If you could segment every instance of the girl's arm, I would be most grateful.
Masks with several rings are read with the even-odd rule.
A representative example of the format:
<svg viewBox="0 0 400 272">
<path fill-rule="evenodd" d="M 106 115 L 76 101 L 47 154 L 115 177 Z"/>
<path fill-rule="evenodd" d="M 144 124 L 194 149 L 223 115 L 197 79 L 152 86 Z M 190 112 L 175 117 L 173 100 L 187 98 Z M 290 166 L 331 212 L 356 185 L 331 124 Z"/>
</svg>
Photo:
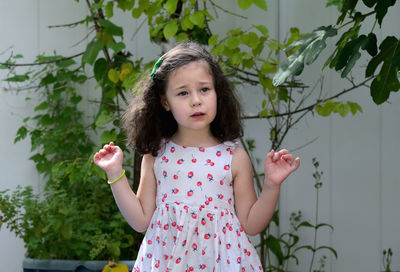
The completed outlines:
<svg viewBox="0 0 400 272">
<path fill-rule="evenodd" d="M 110 185 L 117 205 L 124 217 L 133 229 L 139 232 L 142 232 L 146 230 L 153 215 L 155 209 L 156 183 L 153 167 L 154 163 L 154 157 L 150 155 L 144 155 L 141 167 L 141 175 L 139 187 L 136 195 L 132 190 L 125 175 L 118 181 Z M 106 171 L 108 179 L 112 181 L 119 177 L 123 170 L 122 168 L 123 154 L 120 148 L 110 143 L 109 145 L 105 145 L 104 148 L 94 155 L 94 160 L 97 165 Z"/>
<path fill-rule="evenodd" d="M 263 188 L 258 199 L 257 198 L 254 187 L 252 168 L 248 154 L 241 148 L 237 147 L 233 156 L 232 163 L 232 169 L 235 203 L 235 209 L 240 222 L 248 235 L 255 235 L 261 232 L 269 223 L 274 213 L 279 196 L 280 186 L 284 179 L 299 167 L 300 159 L 296 157 L 296 162 L 293 166 L 294 158 L 287 150 L 282 150 L 278 152 L 271 151 L 267 154 L 264 167 L 265 175 Z"/>
</svg>

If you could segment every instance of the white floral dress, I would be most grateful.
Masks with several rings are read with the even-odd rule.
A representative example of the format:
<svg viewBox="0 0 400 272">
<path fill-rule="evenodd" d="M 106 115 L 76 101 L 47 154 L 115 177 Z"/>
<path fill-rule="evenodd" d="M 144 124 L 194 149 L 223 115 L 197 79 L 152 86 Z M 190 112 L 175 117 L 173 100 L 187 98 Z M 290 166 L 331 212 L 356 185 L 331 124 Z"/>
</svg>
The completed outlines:
<svg viewBox="0 0 400 272">
<path fill-rule="evenodd" d="M 244 231 L 235 213 L 234 205 L 231 166 L 232 156 L 236 144 L 232 142 L 227 142 L 211 147 L 186 147 L 175 144 L 171 140 L 163 141 L 162 148 L 155 160 L 154 168 L 157 184 L 156 209 L 152 218 L 138 254 L 133 270 L 134 272 L 167 271 L 218 271 L 222 272 L 247 271 L 263 271 L 256 251 Z"/>
</svg>

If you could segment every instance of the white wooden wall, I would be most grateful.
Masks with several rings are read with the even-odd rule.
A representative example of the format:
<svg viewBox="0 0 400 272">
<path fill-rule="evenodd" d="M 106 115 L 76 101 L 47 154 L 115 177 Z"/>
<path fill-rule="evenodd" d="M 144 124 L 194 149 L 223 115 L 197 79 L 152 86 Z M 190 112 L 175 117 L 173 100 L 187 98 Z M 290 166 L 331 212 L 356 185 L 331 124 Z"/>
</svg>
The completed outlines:
<svg viewBox="0 0 400 272">
<path fill-rule="evenodd" d="M 329 252 L 323 252 L 329 257 L 325 271 L 382 271 L 382 250 L 391 247 L 394 253 L 391 269 L 400 271 L 400 201 L 398 196 L 400 192 L 399 163 L 400 146 L 398 142 L 400 138 L 400 95 L 392 93 L 388 103 L 378 106 L 372 103 L 368 88 L 361 88 L 341 99 L 358 102 L 363 108 L 364 113 L 344 118 L 333 116 L 325 118 L 309 116 L 289 134 L 284 146 L 291 151 L 314 139 L 313 143 L 294 152 L 303 159 L 301 168 L 284 183 L 280 200 L 281 220 L 281 233 L 288 230 L 290 212 L 301 210 L 305 219 L 314 220 L 315 196 L 313 185 L 311 158 L 317 157 L 324 172 L 320 197 L 320 221 L 332 224 L 335 229 L 333 233 L 322 229 L 318 238 L 320 243 L 334 247 L 340 256 L 336 261 Z M 59 54 L 69 55 L 81 52 L 86 42 L 72 48 L 88 32 L 83 26 L 73 29 L 49 29 L 48 25 L 58 25 L 77 21 L 87 15 L 87 9 L 83 4 L 65 0 L 0 0 L 0 60 L 4 60 L 11 51 L 2 52 L 12 45 L 14 54 L 23 53 L 26 62 L 32 61 L 38 53 L 51 53 L 55 48 Z M 31 185 L 39 192 L 44 185 L 30 160 L 30 144 L 28 140 L 13 144 L 16 131 L 22 124 L 22 119 L 33 112 L 35 93 L 29 92 L 16 94 L 2 90 L 0 94 L 0 151 L 0 169 L 1 175 L 0 190 L 14 188 L 18 185 Z M 220 12 L 215 28 L 221 33 L 231 27 L 255 23 L 267 24 L 272 37 L 283 39 L 291 26 L 299 26 L 302 32 L 312 31 L 316 26 L 333 24 L 338 15 L 335 8 L 325 8 L 325 1 L 301 0 L 268 0 L 268 14 L 251 7 L 246 13 L 236 9 L 226 0 L 224 6 L 235 12 L 248 16 L 249 20 L 235 19 Z M 23 243 L 3 226 L 0 232 L 0 265 L 10 271 L 23 271 L 21 266 L 24 253 Z M 338 74 L 330 70 L 321 71 L 320 67 L 326 58 L 326 53 L 316 65 L 306 68 L 300 79 L 312 87 L 323 74 L 325 92 L 332 94 L 349 87 L 349 83 L 341 79 Z M 155 58 L 160 49 L 149 43 L 145 27 L 132 39 L 133 34 L 139 23 L 132 25 L 126 29 L 125 40 L 129 49 L 137 56 L 141 56 L 148 60 Z M 269 146 L 266 133 L 268 126 L 267 121 L 253 120 L 246 122 L 246 137 L 256 140 L 258 158 L 263 159 Z M 400 9 L 397 4 L 388 14 L 383 27 L 378 32 L 378 39 L 388 34 L 399 37 Z M 262 95 L 259 90 L 247 86 L 239 90 L 246 113 L 256 113 Z M 300 266 L 296 271 L 308 271 L 309 253 L 300 253 Z M 312 244 L 312 234 L 306 231 L 301 233 L 301 243 Z M 115 21 L 122 24 L 130 18 L 130 14 L 121 14 Z M 356 79 L 363 75 L 363 69 L 353 69 L 353 75 Z M 0 79 L 5 76 L 4 70 L 0 70 Z M 359 65 L 366 65 L 366 60 L 360 60 Z M 33 97 L 32 101 L 25 101 L 26 96 Z M 86 87 L 89 91 L 93 86 L 89 83 Z M 1 81 L 0 86 L 6 87 L 5 83 Z M 332 43 L 327 47 L 332 49 Z"/>
</svg>

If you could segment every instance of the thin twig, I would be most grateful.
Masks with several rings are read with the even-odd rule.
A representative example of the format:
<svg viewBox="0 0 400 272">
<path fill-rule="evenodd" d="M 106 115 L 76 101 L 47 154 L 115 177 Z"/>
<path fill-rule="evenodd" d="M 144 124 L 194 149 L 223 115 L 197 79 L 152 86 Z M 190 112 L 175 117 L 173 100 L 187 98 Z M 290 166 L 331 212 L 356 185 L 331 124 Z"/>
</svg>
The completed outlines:
<svg viewBox="0 0 400 272">
<path fill-rule="evenodd" d="M 223 11 L 229 14 L 245 19 L 247 19 L 249 18 L 242 15 L 232 12 L 218 5 L 211 0 L 210 1 L 210 2 L 214 7 L 218 8 Z"/>
<path fill-rule="evenodd" d="M 312 110 L 315 106 L 319 104 L 338 97 L 353 90 L 365 85 L 364 84 L 376 76 L 371 76 L 362 82 L 348 89 L 346 89 L 339 93 L 330 97 L 326 98 L 327 99 L 318 100 L 315 103 L 303 108 L 296 110 L 292 112 L 279 113 L 274 115 L 275 116 L 264 116 L 260 117 L 259 115 L 247 116 L 243 116 L 242 119 L 268 119 L 276 117 L 286 116 L 288 115 L 300 113 L 300 112 Z"/>
<path fill-rule="evenodd" d="M 59 25 L 51 25 L 47 27 L 49 28 L 53 28 L 68 27 L 75 27 L 80 24 L 81 24 L 86 21 L 86 18 L 77 22 L 67 24 Z"/>
<path fill-rule="evenodd" d="M 9 67 L 13 67 L 28 66 L 32 66 L 50 64 L 55 63 L 71 59 L 78 57 L 84 54 L 84 52 L 82 52 L 73 56 L 65 57 L 49 61 L 40 62 L 32 63 L 24 63 L 20 64 L 12 63 L 0 63 L 0 65 L 3 65 Z"/>
</svg>

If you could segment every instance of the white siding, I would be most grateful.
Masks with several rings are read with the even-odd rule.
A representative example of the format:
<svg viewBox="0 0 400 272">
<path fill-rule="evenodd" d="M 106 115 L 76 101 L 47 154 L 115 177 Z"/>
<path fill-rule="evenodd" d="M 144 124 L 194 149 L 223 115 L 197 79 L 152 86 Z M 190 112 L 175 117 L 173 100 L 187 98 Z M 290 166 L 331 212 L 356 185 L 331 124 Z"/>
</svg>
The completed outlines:
<svg viewBox="0 0 400 272">
<path fill-rule="evenodd" d="M 281 232 L 287 232 L 290 212 L 302 210 L 304 219 L 314 220 L 315 195 L 313 185 L 311 158 L 317 157 L 320 162 L 320 169 L 324 171 L 320 196 L 320 221 L 332 224 L 336 230 L 332 233 L 323 229 L 318 238 L 320 242 L 336 249 L 339 255 L 338 261 L 328 252 L 324 252 L 329 257 L 326 271 L 378 271 L 382 269 L 382 250 L 391 247 L 394 252 L 392 270 L 400 270 L 400 216 L 399 207 L 400 179 L 398 174 L 400 147 L 398 143 L 400 136 L 400 94 L 392 93 L 388 103 L 377 107 L 372 101 L 367 88 L 363 87 L 341 99 L 358 102 L 363 108 L 364 113 L 344 118 L 333 116 L 325 118 L 309 116 L 289 134 L 283 146 L 289 149 L 295 149 L 316 138 L 314 142 L 294 152 L 303 159 L 301 168 L 284 183 L 280 200 L 281 220 Z M 57 25 L 78 21 L 88 13 L 83 1 L 78 4 L 74 1 L 60 0 L 1 0 L 0 8 L 0 53 L 12 45 L 14 53 L 23 53 L 26 62 L 32 61 L 38 53 L 51 53 L 55 48 L 59 54 L 66 55 L 80 53 L 84 48 L 85 42 L 75 47 L 70 47 L 82 39 L 88 31 L 83 26 L 73 29 L 49 29 L 48 25 Z M 30 143 L 26 140 L 13 145 L 16 130 L 22 125 L 22 119 L 33 112 L 36 94 L 29 92 L 17 94 L 1 91 L 0 108 L 1 127 L 0 132 L 0 149 L 4 155 L 0 157 L 1 178 L 0 189 L 13 188 L 18 185 L 31 185 L 39 191 L 42 184 L 33 164 L 30 160 Z M 291 26 L 299 26 L 302 32 L 312 31 L 316 26 L 333 24 L 337 14 L 336 8 L 324 8 L 326 1 L 304 0 L 300 1 L 280 0 L 268 1 L 268 16 L 256 8 L 251 8 L 245 12 L 230 7 L 231 11 L 247 15 L 249 20 L 233 18 L 219 11 L 219 21 L 214 25 L 222 34 L 229 28 L 243 24 L 266 23 L 272 37 L 283 39 Z M 21 272 L 24 253 L 23 243 L 3 226 L 0 232 L 0 263 L 10 271 Z M 324 74 L 324 90 L 330 95 L 351 86 L 333 71 L 327 69 L 321 72 L 320 67 L 327 57 L 325 52 L 316 65 L 306 68 L 301 78 L 308 85 L 313 86 L 320 76 Z M 137 56 L 141 56 L 148 60 L 154 58 L 161 50 L 149 42 L 145 26 L 131 39 L 140 21 L 125 29 L 125 41 L 129 49 Z M 268 124 L 265 120 L 246 121 L 246 138 L 255 138 L 257 147 L 256 156 L 263 160 L 269 146 L 267 132 Z M 391 8 L 382 29 L 378 29 L 378 40 L 389 34 L 399 37 L 400 9 L 398 3 L 395 8 Z M 256 113 L 263 94 L 256 89 L 247 87 L 239 90 L 246 112 Z M 308 271 L 309 254 L 303 251 L 299 271 Z M 311 244 L 311 232 L 302 232 L 302 243 Z M 116 21 L 122 24 L 132 17 L 128 13 L 119 15 Z M 353 69 L 353 75 L 356 79 L 363 75 L 363 69 Z M 26 95 L 35 98 L 29 102 L 24 101 Z M 5 76 L 4 70 L 0 70 L 0 79 Z M 357 65 L 367 64 L 364 58 Z M 3 61 L 8 53 L 4 53 L 0 57 Z M 333 47 L 332 41 L 328 46 L 328 50 Z M 0 86 L 6 86 L 3 81 Z"/>
</svg>

